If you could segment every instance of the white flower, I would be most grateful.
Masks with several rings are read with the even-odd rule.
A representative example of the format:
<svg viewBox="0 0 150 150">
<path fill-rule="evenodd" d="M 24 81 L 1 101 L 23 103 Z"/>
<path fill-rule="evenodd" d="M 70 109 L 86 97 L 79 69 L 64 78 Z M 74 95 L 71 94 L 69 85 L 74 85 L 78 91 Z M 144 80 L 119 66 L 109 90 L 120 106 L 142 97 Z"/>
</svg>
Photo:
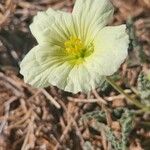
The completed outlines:
<svg viewBox="0 0 150 150">
<path fill-rule="evenodd" d="M 54 11 L 53 9 L 49 9 L 45 12 L 39 12 L 34 18 L 34 20 L 30 27 L 32 33 L 37 40 L 39 44 L 31 50 L 25 57 L 21 63 L 21 73 L 24 77 L 24 81 L 36 87 L 46 87 L 50 85 L 54 85 L 63 90 L 71 92 L 76 93 L 80 91 L 87 92 L 98 87 L 103 77 L 111 75 L 116 72 L 127 56 L 127 52 L 129 40 L 128 36 L 126 32 L 126 25 L 114 26 L 106 26 L 108 22 L 109 22 L 113 15 L 114 9 L 112 5 L 109 0 L 77 0 L 72 13 L 68 13 L 59 11 Z"/>
</svg>

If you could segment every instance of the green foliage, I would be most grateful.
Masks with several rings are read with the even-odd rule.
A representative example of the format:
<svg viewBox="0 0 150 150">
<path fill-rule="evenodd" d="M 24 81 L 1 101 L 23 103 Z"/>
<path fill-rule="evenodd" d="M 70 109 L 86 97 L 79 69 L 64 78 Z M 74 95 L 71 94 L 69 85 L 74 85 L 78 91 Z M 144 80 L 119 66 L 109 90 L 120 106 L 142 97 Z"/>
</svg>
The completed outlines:
<svg viewBox="0 0 150 150">
<path fill-rule="evenodd" d="M 113 115 L 114 117 L 120 119 L 118 118 L 122 118 L 121 117 L 124 112 L 126 108 L 122 107 L 119 107 L 113 110 Z"/>
<path fill-rule="evenodd" d="M 118 121 L 120 122 L 122 129 L 121 135 L 121 139 L 117 139 L 113 132 L 111 128 L 108 128 L 106 131 L 106 135 L 108 140 L 111 144 L 114 150 L 126 150 L 127 145 L 129 137 L 129 135 L 133 128 L 133 113 L 131 113 L 127 108 L 122 115 L 122 116 Z"/>
<path fill-rule="evenodd" d="M 105 80 L 102 80 L 99 86 L 102 92 L 106 91 L 110 86 Z"/>
<path fill-rule="evenodd" d="M 104 79 L 102 80 L 101 81 L 99 86 L 102 92 L 104 92 L 108 91 L 111 87 L 111 85 Z M 121 77 L 118 73 L 117 71 L 116 73 L 111 76 L 111 80 L 112 79 L 115 81 L 117 81 L 121 79 Z"/>
<path fill-rule="evenodd" d="M 133 128 L 133 112 L 125 108 L 121 108 L 114 110 L 113 115 L 117 118 L 121 118 L 117 120 L 120 123 L 121 127 L 121 138 L 119 139 L 116 137 L 112 129 L 105 124 L 100 122 L 106 121 L 106 114 L 104 112 L 100 111 L 95 111 L 87 113 L 82 116 L 81 120 L 95 119 L 95 121 L 94 125 L 90 125 L 93 126 L 91 127 L 100 132 L 103 131 L 101 130 L 105 131 L 106 136 L 108 141 L 110 142 L 112 146 L 112 150 L 126 150 L 129 138 L 129 134 L 130 134 Z M 86 146 L 85 150 L 90 150 L 92 149 L 92 145 L 89 143 L 88 143 L 84 146 Z M 89 148 L 90 146 L 91 148 L 91 149 Z"/>
<path fill-rule="evenodd" d="M 129 44 L 130 47 L 128 48 L 132 49 L 137 46 L 138 46 L 138 42 L 135 34 L 135 29 L 133 23 L 134 25 L 132 18 L 129 18 L 127 21 L 127 27 L 130 41 L 130 46 Z"/>
<path fill-rule="evenodd" d="M 86 120 L 95 119 L 100 122 L 106 121 L 106 116 L 104 112 L 97 110 L 95 111 L 89 112 L 85 114 L 81 117 L 81 120 Z"/>
<path fill-rule="evenodd" d="M 141 99 L 142 99 L 141 102 L 147 105 L 150 105 L 150 82 L 144 74 L 145 73 L 141 73 L 138 78 L 138 88 Z"/>
<path fill-rule="evenodd" d="M 150 57 L 146 55 L 143 49 L 143 45 L 139 42 L 137 37 L 135 33 L 135 29 L 133 19 L 131 18 L 130 17 L 127 21 L 127 27 L 130 41 L 129 48 L 129 55 L 128 64 L 129 66 L 140 65 L 142 61 L 143 63 L 146 62 L 150 62 L 149 58 Z"/>
<path fill-rule="evenodd" d="M 121 142 L 117 139 L 112 130 L 112 129 L 109 128 L 106 133 L 107 139 L 111 144 L 113 148 L 113 150 L 122 150 L 121 147 Z"/>
<path fill-rule="evenodd" d="M 120 123 L 122 127 L 122 135 L 121 144 L 122 150 L 126 150 L 126 146 L 128 142 L 130 132 L 132 131 L 133 127 L 133 113 L 131 113 L 128 109 L 126 110 L 125 111 L 122 116 L 120 120 Z"/>
</svg>

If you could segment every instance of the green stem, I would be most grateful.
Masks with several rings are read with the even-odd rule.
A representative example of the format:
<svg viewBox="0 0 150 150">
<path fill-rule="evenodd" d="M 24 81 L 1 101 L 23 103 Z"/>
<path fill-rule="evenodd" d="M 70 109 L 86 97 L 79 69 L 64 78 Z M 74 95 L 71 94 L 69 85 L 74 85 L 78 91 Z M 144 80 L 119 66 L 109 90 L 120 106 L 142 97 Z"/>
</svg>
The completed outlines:
<svg viewBox="0 0 150 150">
<path fill-rule="evenodd" d="M 110 77 L 105 77 L 106 81 L 116 90 L 119 92 L 119 93 L 124 95 L 126 99 L 130 101 L 138 107 L 142 109 L 144 111 L 150 112 L 150 107 L 147 107 L 139 102 L 139 101 L 132 98 L 126 93 L 124 92 L 122 88 L 115 83 Z"/>
</svg>

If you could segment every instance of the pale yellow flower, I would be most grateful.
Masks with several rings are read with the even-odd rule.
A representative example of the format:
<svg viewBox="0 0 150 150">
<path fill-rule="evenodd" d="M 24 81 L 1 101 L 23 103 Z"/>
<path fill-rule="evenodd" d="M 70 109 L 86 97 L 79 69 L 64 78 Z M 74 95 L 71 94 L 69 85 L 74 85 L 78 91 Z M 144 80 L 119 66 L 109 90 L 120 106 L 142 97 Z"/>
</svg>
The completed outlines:
<svg viewBox="0 0 150 150">
<path fill-rule="evenodd" d="M 114 9 L 112 5 L 109 0 L 77 0 L 72 13 L 68 13 L 59 11 L 55 11 L 51 8 L 44 12 L 39 12 L 34 18 L 33 22 L 30 27 L 32 33 L 37 40 L 38 45 L 33 48 L 25 57 L 21 63 L 21 73 L 24 77 L 24 81 L 36 87 L 46 87 L 50 85 L 54 85 L 63 90 L 71 92 L 76 93 L 80 91 L 87 92 L 98 87 L 100 83 L 104 76 L 109 76 L 116 72 L 127 56 L 127 52 L 129 40 L 128 36 L 126 32 L 126 25 L 114 26 L 106 26 L 112 17 L 113 15 Z"/>
</svg>

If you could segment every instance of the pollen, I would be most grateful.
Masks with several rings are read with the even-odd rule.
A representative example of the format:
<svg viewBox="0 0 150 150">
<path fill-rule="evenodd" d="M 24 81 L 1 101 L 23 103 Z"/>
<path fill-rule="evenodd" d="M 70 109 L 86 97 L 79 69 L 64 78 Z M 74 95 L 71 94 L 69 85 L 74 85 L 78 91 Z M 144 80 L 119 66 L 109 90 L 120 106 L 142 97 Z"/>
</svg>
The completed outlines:
<svg viewBox="0 0 150 150">
<path fill-rule="evenodd" d="M 65 49 L 67 53 L 73 55 L 71 54 L 76 54 L 74 55 L 81 53 L 83 51 L 84 47 L 84 45 L 82 41 L 78 38 L 74 37 L 70 37 L 69 40 L 68 40 L 63 44 L 65 45 Z"/>
</svg>

